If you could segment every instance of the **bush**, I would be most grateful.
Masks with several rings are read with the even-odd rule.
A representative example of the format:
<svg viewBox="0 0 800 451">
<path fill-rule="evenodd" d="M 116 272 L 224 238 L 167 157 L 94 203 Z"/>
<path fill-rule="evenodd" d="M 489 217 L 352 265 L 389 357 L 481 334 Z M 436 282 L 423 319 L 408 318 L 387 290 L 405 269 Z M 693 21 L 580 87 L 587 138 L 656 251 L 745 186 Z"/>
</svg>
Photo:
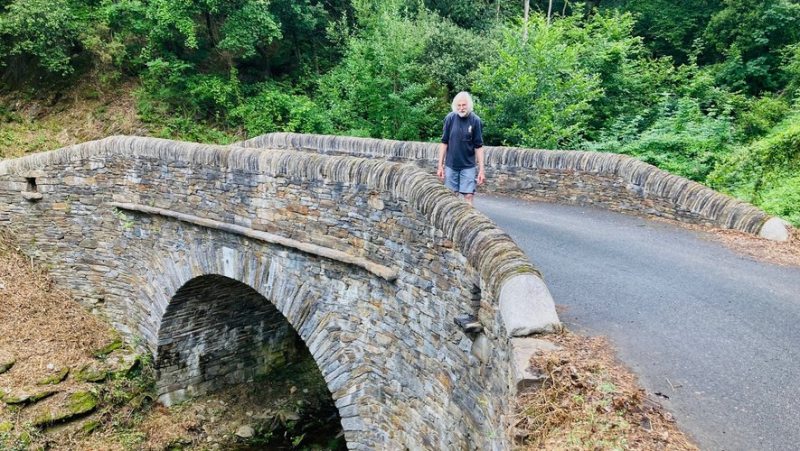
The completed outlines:
<svg viewBox="0 0 800 451">
<path fill-rule="evenodd" d="M 660 118 L 638 138 L 621 146 L 617 152 L 634 156 L 669 172 L 700 182 L 704 181 L 722 155 L 728 153 L 732 142 L 732 133 L 731 120 L 725 115 L 716 116 L 703 113 L 697 101 L 689 98 L 683 98 L 673 102 L 666 102 Z"/>
<path fill-rule="evenodd" d="M 332 127 L 330 119 L 320 107 L 304 94 L 292 93 L 292 87 L 276 83 L 262 83 L 250 89 L 256 93 L 246 98 L 242 104 L 231 110 L 229 119 L 232 125 L 241 125 L 250 137 L 272 132 L 282 131 L 287 132 L 328 134 L 332 132 Z"/>
<path fill-rule="evenodd" d="M 713 187 L 760 206 L 775 214 L 783 216 L 799 226 L 800 203 L 798 199 L 800 195 L 800 123 L 800 113 L 795 113 L 776 126 L 763 138 L 740 148 L 724 159 L 708 178 Z"/>
</svg>

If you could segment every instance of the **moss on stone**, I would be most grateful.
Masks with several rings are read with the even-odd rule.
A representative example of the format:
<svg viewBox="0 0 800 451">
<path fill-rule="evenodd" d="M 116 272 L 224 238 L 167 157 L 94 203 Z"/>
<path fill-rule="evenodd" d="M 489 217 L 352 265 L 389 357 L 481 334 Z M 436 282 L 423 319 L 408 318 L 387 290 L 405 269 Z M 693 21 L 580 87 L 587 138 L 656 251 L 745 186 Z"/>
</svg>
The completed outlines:
<svg viewBox="0 0 800 451">
<path fill-rule="evenodd" d="M 39 392 L 33 394 L 27 393 L 17 395 L 7 394 L 3 398 L 3 402 L 10 405 L 27 404 L 31 404 L 48 397 L 58 392 L 58 390 L 47 390 Z"/>
<path fill-rule="evenodd" d="M 111 379 L 125 378 L 130 376 L 138 366 L 140 363 L 140 358 L 137 356 L 130 355 L 126 355 L 121 357 L 115 365 L 115 369 L 110 372 Z"/>
<path fill-rule="evenodd" d="M 53 385 L 57 384 L 61 382 L 66 378 L 69 373 L 69 367 L 64 367 L 54 374 L 41 380 L 37 382 L 37 385 Z"/>
<path fill-rule="evenodd" d="M 12 431 L 14 427 L 13 423 L 12 423 L 8 421 L 3 421 L 5 422 L 0 422 L 0 433 L 8 433 Z"/>
<path fill-rule="evenodd" d="M 0 374 L 2 374 L 6 372 L 14 365 L 16 360 L 13 356 L 10 360 L 6 361 L 0 361 Z"/>
<path fill-rule="evenodd" d="M 93 356 L 97 358 L 101 358 L 106 356 L 115 350 L 120 348 L 122 345 L 122 339 L 116 338 L 113 342 L 106 346 L 94 352 Z"/>
<path fill-rule="evenodd" d="M 75 379 L 79 381 L 94 382 L 101 382 L 106 379 L 108 375 L 108 371 L 104 369 L 97 368 L 91 365 L 92 364 L 87 364 L 79 370 L 75 376 Z"/>
<path fill-rule="evenodd" d="M 54 424 L 69 421 L 76 418 L 91 412 L 97 407 L 98 401 L 96 397 L 88 391 L 74 393 L 68 396 L 65 404 L 56 410 L 46 410 L 31 422 L 34 427 L 45 427 Z"/>
</svg>

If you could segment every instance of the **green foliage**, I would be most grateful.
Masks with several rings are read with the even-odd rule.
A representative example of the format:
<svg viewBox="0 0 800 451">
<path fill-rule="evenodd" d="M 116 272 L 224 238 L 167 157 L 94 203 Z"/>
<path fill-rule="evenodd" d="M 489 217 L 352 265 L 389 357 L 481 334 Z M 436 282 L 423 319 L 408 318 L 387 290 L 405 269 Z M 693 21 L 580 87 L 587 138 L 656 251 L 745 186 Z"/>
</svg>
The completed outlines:
<svg viewBox="0 0 800 451">
<path fill-rule="evenodd" d="M 696 100 L 689 98 L 681 98 L 674 101 L 667 101 L 663 103 L 660 116 L 653 125 L 646 130 L 636 139 L 621 145 L 615 152 L 631 155 L 660 168 L 702 183 L 713 168 L 720 156 L 727 153 L 732 141 L 732 131 L 731 120 L 727 114 L 714 115 L 705 113 Z"/>
<path fill-rule="evenodd" d="M 614 9 L 630 13 L 637 18 L 633 30 L 634 34 L 643 38 L 647 46 L 654 55 L 661 56 L 667 56 L 682 64 L 687 63 L 694 52 L 694 46 L 697 39 L 701 37 L 713 14 L 722 8 L 719 1 L 711 0 L 695 0 L 690 3 L 671 0 L 612 0 L 602 2 L 601 7 Z"/>
<path fill-rule="evenodd" d="M 800 4 L 792 0 L 764 0 L 760 1 L 740 0 L 724 0 L 724 9 L 714 14 L 705 31 L 704 37 L 711 53 L 721 64 L 718 71 L 718 79 L 731 88 L 745 90 L 753 94 L 757 94 L 763 91 L 775 91 L 785 85 L 781 72 L 777 70 L 781 65 L 780 60 L 782 50 L 789 45 L 796 44 L 800 38 Z"/>
<path fill-rule="evenodd" d="M 297 93 L 292 93 L 293 89 L 285 84 L 273 83 L 262 83 L 250 88 L 256 93 L 249 97 L 240 105 L 232 109 L 229 120 L 236 124 L 241 124 L 246 131 L 248 136 L 256 136 L 266 133 L 280 131 L 304 133 L 319 133 L 324 134 L 333 132 L 330 119 L 323 110 L 307 96 Z"/>
<path fill-rule="evenodd" d="M 787 91 L 790 97 L 797 99 L 800 98 L 800 43 L 787 46 L 783 53 L 783 63 L 782 67 L 787 79 Z"/>
<path fill-rule="evenodd" d="M 475 72 L 479 64 L 488 61 L 491 49 L 487 42 L 490 38 L 466 29 L 461 28 L 446 20 L 438 19 L 434 16 L 427 16 L 431 26 L 431 35 L 426 41 L 424 50 L 420 60 L 424 72 L 429 75 L 435 85 L 447 88 L 449 98 L 461 91 L 470 91 L 474 82 Z"/>
<path fill-rule="evenodd" d="M 617 123 L 637 123 L 636 131 L 642 131 L 644 126 L 651 124 L 657 117 L 664 92 L 669 89 L 676 72 L 668 58 L 651 58 L 643 44 L 642 39 L 633 35 L 634 19 L 631 14 L 611 11 L 598 13 L 570 28 L 567 35 L 568 42 L 580 49 L 579 63 L 587 72 L 598 75 L 602 94 L 592 101 L 591 118 L 587 125 L 586 140 L 595 141 L 602 132 Z"/>
<path fill-rule="evenodd" d="M 777 96 L 765 95 L 764 97 L 758 98 L 754 98 L 748 102 L 747 107 L 736 120 L 736 136 L 738 141 L 747 142 L 755 138 L 762 137 L 789 114 L 791 110 L 789 103 L 783 98 Z"/>
<path fill-rule="evenodd" d="M 487 124 L 484 134 L 487 142 L 518 146 L 550 148 L 561 148 L 571 146 L 580 140 L 589 118 L 591 103 L 601 96 L 600 78 L 581 65 L 582 47 L 567 40 L 568 31 L 578 26 L 577 18 L 557 20 L 549 27 L 542 17 L 534 17 L 529 25 L 527 42 L 522 43 L 522 25 L 518 23 L 507 27 L 504 31 L 502 39 L 493 50 L 494 57 L 479 67 L 475 90 L 480 100 L 478 112 Z"/>
<path fill-rule="evenodd" d="M 427 44 L 433 34 L 431 24 L 424 15 L 414 20 L 383 12 L 371 17 L 369 27 L 348 39 L 345 56 L 340 64 L 320 80 L 320 95 L 328 106 L 335 131 L 351 135 L 393 139 L 414 140 L 424 139 L 436 135 L 443 115 L 444 102 L 437 103 L 437 95 L 433 81 L 420 62 Z"/>
<path fill-rule="evenodd" d="M 37 67 L 50 74 L 67 75 L 74 71 L 71 64 L 72 56 L 79 45 L 79 31 L 82 25 L 74 17 L 73 11 L 66 0 L 14 0 L 0 16 L 0 61 L 7 75 L 16 80 L 24 78 L 27 71 Z"/>
<path fill-rule="evenodd" d="M 144 54 L 146 58 L 174 58 L 196 63 L 201 61 L 217 69 L 225 71 L 237 63 L 260 54 L 264 55 L 267 47 L 275 40 L 281 37 L 280 30 L 266 0 L 193 0 L 178 2 L 167 0 L 151 0 L 147 6 L 146 13 L 151 26 Z"/>
<path fill-rule="evenodd" d="M 791 221 L 796 225 L 800 225 L 800 113 L 796 112 L 776 126 L 763 138 L 748 145 L 739 147 L 736 151 L 725 157 L 721 163 L 708 178 L 713 187 L 760 206 L 773 213 Z"/>
</svg>

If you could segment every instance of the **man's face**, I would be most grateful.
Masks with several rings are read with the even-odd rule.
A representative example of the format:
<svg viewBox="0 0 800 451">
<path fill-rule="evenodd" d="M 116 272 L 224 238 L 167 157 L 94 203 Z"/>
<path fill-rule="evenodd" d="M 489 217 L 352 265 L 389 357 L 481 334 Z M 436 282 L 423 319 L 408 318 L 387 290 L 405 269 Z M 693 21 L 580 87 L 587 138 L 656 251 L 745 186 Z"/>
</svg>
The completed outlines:
<svg viewBox="0 0 800 451">
<path fill-rule="evenodd" d="M 457 112 L 460 117 L 464 117 L 467 115 L 468 111 L 468 103 L 466 99 L 467 98 L 462 97 L 458 99 L 457 100 L 456 104 L 457 108 Z"/>
</svg>

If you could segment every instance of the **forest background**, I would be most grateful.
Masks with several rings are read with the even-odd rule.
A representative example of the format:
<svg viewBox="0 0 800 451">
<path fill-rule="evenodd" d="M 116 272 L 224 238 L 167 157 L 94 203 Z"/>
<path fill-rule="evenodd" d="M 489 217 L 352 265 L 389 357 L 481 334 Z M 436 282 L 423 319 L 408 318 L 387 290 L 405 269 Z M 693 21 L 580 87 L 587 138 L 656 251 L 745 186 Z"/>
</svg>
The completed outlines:
<svg viewBox="0 0 800 451">
<path fill-rule="evenodd" d="M 74 88 L 130 96 L 145 135 L 223 144 L 275 131 L 333 134 L 404 140 L 437 141 L 453 95 L 462 90 L 472 91 L 488 145 L 617 152 L 629 155 L 743 199 L 800 226 L 800 0 L 596 0 L 582 3 L 560 0 L 531 0 L 527 22 L 522 0 L 0 0 L 0 135 L 0 148 L 9 148 L 35 120 L 20 114 L 19 102 L 49 99 L 54 102 Z M 45 141 L 29 144 L 26 151 L 50 150 Z"/>
</svg>

